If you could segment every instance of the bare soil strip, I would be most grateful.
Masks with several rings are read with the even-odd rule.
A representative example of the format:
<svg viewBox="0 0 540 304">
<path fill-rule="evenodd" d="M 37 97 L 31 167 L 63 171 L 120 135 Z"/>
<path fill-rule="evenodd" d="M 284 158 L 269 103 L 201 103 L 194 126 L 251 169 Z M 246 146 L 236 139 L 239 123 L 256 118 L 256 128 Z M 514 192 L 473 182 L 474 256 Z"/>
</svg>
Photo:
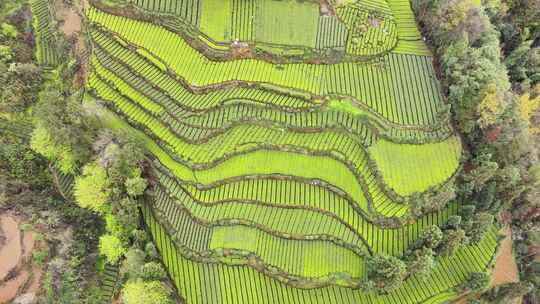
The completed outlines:
<svg viewBox="0 0 540 304">
<path fill-rule="evenodd" d="M 507 227 L 502 230 L 502 234 L 506 236 L 501 242 L 499 252 L 496 258 L 495 262 L 495 266 L 492 273 L 492 279 L 491 286 L 495 286 L 507 283 L 518 282 L 519 280 L 518 268 L 514 257 L 512 251 L 512 243 L 511 228 Z"/>
</svg>

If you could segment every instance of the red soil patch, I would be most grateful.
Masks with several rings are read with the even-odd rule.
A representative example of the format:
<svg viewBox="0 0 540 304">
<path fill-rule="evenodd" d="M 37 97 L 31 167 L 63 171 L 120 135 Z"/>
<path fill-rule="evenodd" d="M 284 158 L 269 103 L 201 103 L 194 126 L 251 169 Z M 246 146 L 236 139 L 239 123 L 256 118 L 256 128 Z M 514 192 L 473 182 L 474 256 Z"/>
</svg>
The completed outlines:
<svg viewBox="0 0 540 304">
<path fill-rule="evenodd" d="M 74 9 L 70 7 L 65 5 L 61 0 L 57 0 L 55 4 L 56 14 L 56 18 L 62 22 L 62 24 L 60 28 L 65 35 L 68 36 L 80 32 L 82 28 L 82 22 L 81 18 Z"/>
<path fill-rule="evenodd" d="M 22 255 L 22 251 L 21 234 L 19 228 L 19 223 L 14 217 L 5 216 L 0 218 L 0 222 L 2 233 L 5 238 L 5 240 L 0 248 L 0 281 L 4 281 L 8 275 L 11 270 L 16 267 L 20 260 Z M 2 298 L 1 296 L 2 292 L 0 292 L 0 303 Z"/>
<path fill-rule="evenodd" d="M 32 231 L 25 232 L 19 229 L 21 219 L 14 215 L 7 213 L 0 216 L 0 225 L 4 240 L 0 245 L 0 303 L 7 303 L 23 292 L 26 293 L 37 293 L 39 289 L 42 271 L 38 266 L 34 266 L 30 269 L 26 267 L 27 261 L 31 261 L 31 253 L 34 247 L 34 236 Z"/>
<path fill-rule="evenodd" d="M 509 227 L 505 227 L 502 232 L 506 236 L 501 242 L 499 252 L 496 258 L 495 262 L 495 266 L 492 273 L 492 279 L 491 286 L 495 286 L 507 283 L 518 282 L 519 280 L 518 268 L 512 252 L 512 241 L 511 230 Z"/>
</svg>

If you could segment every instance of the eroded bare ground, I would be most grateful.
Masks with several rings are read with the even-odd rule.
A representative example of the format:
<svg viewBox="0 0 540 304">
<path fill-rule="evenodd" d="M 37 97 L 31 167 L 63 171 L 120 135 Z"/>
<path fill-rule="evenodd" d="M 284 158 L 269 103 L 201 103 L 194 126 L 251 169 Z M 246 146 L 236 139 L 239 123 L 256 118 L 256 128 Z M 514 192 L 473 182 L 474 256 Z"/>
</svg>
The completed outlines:
<svg viewBox="0 0 540 304">
<path fill-rule="evenodd" d="M 81 32 L 81 27 L 82 21 L 80 17 L 76 12 L 75 8 L 65 5 L 62 0 L 55 1 L 56 16 L 57 20 L 61 21 L 60 30 L 67 36 L 69 36 Z"/>
<path fill-rule="evenodd" d="M 17 297 L 22 296 L 28 298 L 33 298 L 39 289 L 42 271 L 40 267 L 32 264 L 32 251 L 35 243 L 34 232 L 21 230 L 22 219 L 13 213 L 9 212 L 4 212 L 0 217 L 0 233 L 1 237 L 0 248 L 0 303 L 7 303 Z"/>
<path fill-rule="evenodd" d="M 75 5 L 66 5 L 63 0 L 56 0 L 55 3 L 56 18 L 60 25 L 60 30 L 68 37 L 74 40 L 74 52 L 79 64 L 79 68 L 76 76 L 74 79 L 74 85 L 77 87 L 82 87 L 86 81 L 86 77 L 88 53 L 83 33 L 83 10 L 88 4 L 86 0 L 74 1 Z"/>
</svg>

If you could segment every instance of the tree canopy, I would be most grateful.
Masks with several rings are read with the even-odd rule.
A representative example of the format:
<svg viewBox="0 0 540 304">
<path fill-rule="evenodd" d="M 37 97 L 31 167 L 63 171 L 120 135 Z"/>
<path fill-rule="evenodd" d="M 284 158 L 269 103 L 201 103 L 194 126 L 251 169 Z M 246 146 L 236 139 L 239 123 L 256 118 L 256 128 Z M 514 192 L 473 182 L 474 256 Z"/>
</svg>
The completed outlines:
<svg viewBox="0 0 540 304">
<path fill-rule="evenodd" d="M 74 189 L 74 194 L 77 202 L 81 207 L 89 209 L 96 212 L 102 212 L 104 206 L 108 201 L 111 190 L 110 188 L 111 184 L 108 178 L 107 173 L 102 167 L 95 163 L 88 163 L 83 169 L 82 175 L 76 178 Z"/>
</svg>

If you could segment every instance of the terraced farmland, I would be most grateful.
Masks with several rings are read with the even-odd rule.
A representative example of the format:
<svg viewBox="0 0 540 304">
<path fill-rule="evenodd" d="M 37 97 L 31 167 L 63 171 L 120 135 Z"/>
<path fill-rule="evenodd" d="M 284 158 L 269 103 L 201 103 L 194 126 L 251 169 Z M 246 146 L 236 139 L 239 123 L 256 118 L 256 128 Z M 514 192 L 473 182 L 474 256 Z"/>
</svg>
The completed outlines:
<svg viewBox="0 0 540 304">
<path fill-rule="evenodd" d="M 426 280 L 412 274 L 399 289 L 385 295 L 359 288 L 366 277 L 366 258 L 372 255 L 402 256 L 429 226 L 445 224 L 449 217 L 459 213 L 461 202 L 448 202 L 443 209 L 414 218 L 411 212 L 411 194 L 426 194 L 450 181 L 460 166 L 461 144 L 445 116 L 446 109 L 431 62 L 406 1 L 362 1 L 335 8 L 335 16 L 321 16 L 318 4 L 308 1 L 160 1 L 129 1 L 149 16 L 167 15 L 187 25 L 182 29 L 113 14 L 99 2 L 87 9 L 88 36 L 92 43 L 91 70 L 88 81 L 87 105 L 95 107 L 108 127 L 128 131 L 143 142 L 152 160 L 153 194 L 142 207 L 145 220 L 180 295 L 189 303 L 442 303 L 456 295 L 453 288 L 465 281 L 470 273 L 487 269 L 497 246 L 494 228 L 481 242 L 461 248 L 454 256 L 438 257 L 436 267 Z M 301 63 L 276 64 L 257 58 L 216 61 L 192 46 L 181 32 L 195 29 L 217 44 L 235 39 L 259 41 L 290 51 L 297 47 L 343 47 L 351 57 L 380 56 L 374 61 L 341 61 L 335 64 Z"/>
<path fill-rule="evenodd" d="M 51 1 L 47 0 L 31 0 L 30 2 L 32 11 L 33 27 L 36 31 L 35 35 L 36 43 L 36 53 L 37 61 L 44 66 L 47 67 L 53 66 L 59 63 L 60 59 L 56 49 L 57 48 L 53 31 L 51 28 L 51 22 L 54 18 L 54 5 L 51 5 Z"/>
<path fill-rule="evenodd" d="M 349 55 L 366 57 L 379 56 L 397 47 L 399 38 L 396 31 L 396 23 L 410 24 L 414 19 L 409 9 L 399 10 L 399 18 L 395 18 L 387 1 L 358 1 L 327 12 L 315 1 L 216 0 L 198 1 L 183 1 L 179 4 L 172 1 L 125 0 L 121 9 L 128 5 L 141 12 L 165 19 L 163 25 L 175 31 L 189 31 L 216 50 L 225 50 L 238 42 L 245 42 L 259 50 L 281 55 L 304 55 L 309 52 L 337 51 Z M 412 47 L 402 49 L 404 53 L 417 54 L 425 54 L 427 50 L 420 39 L 415 46 L 410 35 L 406 35 L 403 40 Z"/>
</svg>

